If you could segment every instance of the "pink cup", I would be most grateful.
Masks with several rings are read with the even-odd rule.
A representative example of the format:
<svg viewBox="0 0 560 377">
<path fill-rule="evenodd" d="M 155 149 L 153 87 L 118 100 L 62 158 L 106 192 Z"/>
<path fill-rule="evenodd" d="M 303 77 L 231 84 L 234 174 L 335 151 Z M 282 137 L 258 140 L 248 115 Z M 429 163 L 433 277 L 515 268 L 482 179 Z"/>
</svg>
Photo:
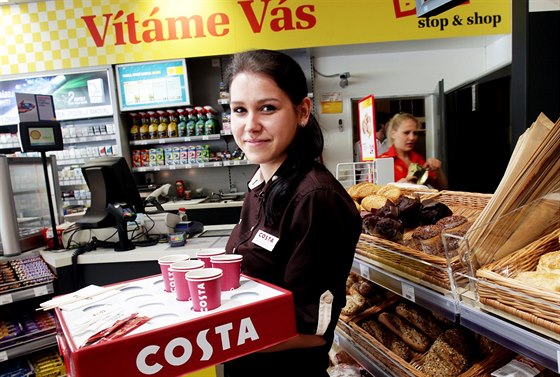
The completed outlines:
<svg viewBox="0 0 560 377">
<path fill-rule="evenodd" d="M 225 250 L 223 249 L 209 249 L 207 250 L 203 250 L 199 251 L 196 253 L 197 259 L 202 260 L 205 262 L 205 267 L 207 268 L 211 268 L 212 266 L 210 259 L 213 256 L 218 255 L 225 254 Z"/>
<path fill-rule="evenodd" d="M 188 301 L 191 297 L 189 288 L 185 276 L 187 272 L 193 270 L 197 269 L 204 268 L 204 262 L 199 260 L 186 260 L 172 263 L 169 267 L 169 271 L 172 273 L 175 284 L 175 291 L 178 301 Z"/>
<path fill-rule="evenodd" d="M 212 267 L 221 269 L 223 273 L 221 285 L 221 291 L 227 291 L 237 289 L 240 285 L 240 277 L 241 269 L 242 255 L 236 254 L 224 254 L 222 255 L 216 255 L 211 257 Z"/>
<path fill-rule="evenodd" d="M 185 276 L 191 293 L 192 302 L 194 311 L 200 312 L 207 311 L 217 308 L 221 305 L 221 284 L 222 270 L 215 268 L 202 268 L 200 269 L 188 271 Z"/>
<path fill-rule="evenodd" d="M 175 288 L 175 284 L 173 274 L 169 271 L 169 267 L 172 263 L 187 260 L 191 257 L 185 254 L 172 254 L 174 255 L 169 255 L 161 257 L 157 260 L 160 266 L 164 284 L 164 291 L 168 292 L 172 292 Z"/>
</svg>

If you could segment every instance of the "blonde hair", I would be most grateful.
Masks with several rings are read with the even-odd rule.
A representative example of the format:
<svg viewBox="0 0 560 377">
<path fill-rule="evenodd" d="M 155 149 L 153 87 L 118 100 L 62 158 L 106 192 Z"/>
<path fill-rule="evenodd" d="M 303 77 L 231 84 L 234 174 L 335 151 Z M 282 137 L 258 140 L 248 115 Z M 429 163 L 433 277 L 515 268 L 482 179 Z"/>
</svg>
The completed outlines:
<svg viewBox="0 0 560 377">
<path fill-rule="evenodd" d="M 388 128 L 388 133 L 389 145 L 393 145 L 393 140 L 392 135 L 393 131 L 397 131 L 403 121 L 407 120 L 411 120 L 415 122 L 417 126 L 417 129 L 420 129 L 421 125 L 419 120 L 413 115 L 409 113 L 396 113 L 390 120 Z"/>
</svg>

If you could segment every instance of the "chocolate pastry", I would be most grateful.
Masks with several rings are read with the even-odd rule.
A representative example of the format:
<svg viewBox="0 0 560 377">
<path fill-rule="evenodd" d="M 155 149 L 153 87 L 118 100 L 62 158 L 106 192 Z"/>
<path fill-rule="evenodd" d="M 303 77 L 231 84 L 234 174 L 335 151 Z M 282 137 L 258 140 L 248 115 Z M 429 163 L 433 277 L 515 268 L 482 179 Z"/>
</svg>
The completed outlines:
<svg viewBox="0 0 560 377">
<path fill-rule="evenodd" d="M 422 206 L 419 196 L 413 198 L 408 196 L 401 196 L 395 203 L 398 209 L 398 217 L 403 223 L 406 228 L 413 228 L 417 227 L 420 223 L 420 210 Z"/>
<path fill-rule="evenodd" d="M 404 231 L 404 227 L 401 221 L 389 218 L 379 218 L 375 225 L 374 230 L 374 235 L 379 236 L 392 241 L 398 241 L 402 240 Z"/>
<path fill-rule="evenodd" d="M 421 202 L 422 206 L 420 210 L 420 221 L 422 225 L 430 225 L 435 224 L 439 220 L 445 217 L 450 216 L 453 214 L 450 208 L 445 204 L 433 199 L 428 199 Z"/>
<path fill-rule="evenodd" d="M 391 218 L 397 220 L 399 219 L 399 211 L 396 205 L 389 199 L 387 199 L 384 205 L 380 208 L 376 209 L 371 209 L 373 210 L 371 212 L 375 215 L 379 217 L 386 217 Z"/>
<path fill-rule="evenodd" d="M 363 217 L 362 226 L 362 227 L 365 232 L 366 233 L 370 235 L 374 235 L 375 231 L 375 226 L 377 222 L 381 219 L 377 216 L 371 213 L 368 214 L 370 215 Z"/>
</svg>

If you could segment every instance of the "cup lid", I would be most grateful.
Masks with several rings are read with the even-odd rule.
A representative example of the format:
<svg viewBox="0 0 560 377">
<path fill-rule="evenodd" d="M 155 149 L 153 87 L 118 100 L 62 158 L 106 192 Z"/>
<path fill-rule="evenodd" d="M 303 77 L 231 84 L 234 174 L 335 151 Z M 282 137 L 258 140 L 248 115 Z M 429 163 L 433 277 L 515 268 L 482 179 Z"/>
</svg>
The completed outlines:
<svg viewBox="0 0 560 377">
<path fill-rule="evenodd" d="M 221 269 L 217 268 L 202 268 L 200 269 L 192 270 L 187 272 L 185 276 L 186 280 L 207 280 L 213 278 L 222 276 L 223 273 Z"/>
</svg>

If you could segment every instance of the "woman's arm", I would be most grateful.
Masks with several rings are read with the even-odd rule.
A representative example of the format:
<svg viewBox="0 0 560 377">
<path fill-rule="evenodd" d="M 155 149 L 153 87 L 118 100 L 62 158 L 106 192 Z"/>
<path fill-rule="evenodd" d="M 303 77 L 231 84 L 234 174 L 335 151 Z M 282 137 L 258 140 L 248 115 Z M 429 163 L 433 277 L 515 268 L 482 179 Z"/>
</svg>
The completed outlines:
<svg viewBox="0 0 560 377">
<path fill-rule="evenodd" d="M 448 180 L 445 174 L 441 168 L 441 161 L 435 158 L 428 158 L 426 162 L 423 167 L 427 169 L 435 175 L 435 182 L 432 181 L 432 183 L 436 189 L 443 190 L 448 189 Z"/>
</svg>

